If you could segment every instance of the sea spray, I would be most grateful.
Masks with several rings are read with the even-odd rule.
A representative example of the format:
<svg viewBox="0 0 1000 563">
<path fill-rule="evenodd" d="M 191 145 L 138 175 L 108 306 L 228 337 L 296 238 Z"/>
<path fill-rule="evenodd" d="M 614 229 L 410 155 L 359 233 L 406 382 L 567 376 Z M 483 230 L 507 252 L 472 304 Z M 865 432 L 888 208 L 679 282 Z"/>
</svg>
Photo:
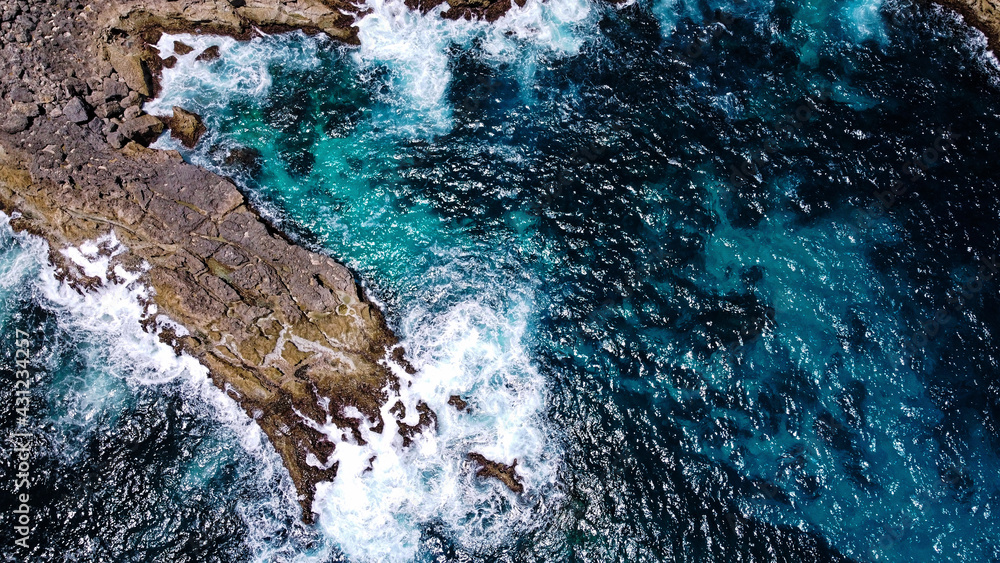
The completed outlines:
<svg viewBox="0 0 1000 563">
<path fill-rule="evenodd" d="M 300 515 L 294 487 L 278 456 L 261 431 L 232 398 L 210 382 L 208 370 L 192 357 L 178 353 L 143 328 L 144 321 L 157 312 L 149 304 L 150 290 L 139 279 L 145 267 L 130 271 L 113 260 L 126 250 L 112 233 L 95 240 L 58 250 L 81 272 L 99 281 L 83 290 L 69 279 L 62 278 L 48 259 L 48 245 L 40 238 L 11 230 L 8 216 L 0 214 L 0 293 L 25 295 L 55 316 L 55 332 L 46 334 L 44 346 L 48 376 L 45 453 L 70 466 L 92 453 L 86 450 L 98 432 L 112 432 L 124 422 L 118 416 L 129 411 L 137 393 L 179 394 L 186 407 L 217 426 L 213 436 L 202 437 L 204 454 L 194 457 L 178 490 L 163 492 L 218 495 L 206 477 L 236 459 L 251 485 L 234 508 L 247 525 L 246 545 L 257 561 L 274 561 L 276 556 L 309 553 L 296 543 L 310 534 L 295 530 Z M 71 350 L 75 369 L 63 374 L 54 357 Z M 157 324 L 183 330 L 161 315 L 157 315 Z M 160 471 L 171 471 L 170 461 L 165 459 Z M 235 492 L 222 491 L 224 498 Z"/>
</svg>

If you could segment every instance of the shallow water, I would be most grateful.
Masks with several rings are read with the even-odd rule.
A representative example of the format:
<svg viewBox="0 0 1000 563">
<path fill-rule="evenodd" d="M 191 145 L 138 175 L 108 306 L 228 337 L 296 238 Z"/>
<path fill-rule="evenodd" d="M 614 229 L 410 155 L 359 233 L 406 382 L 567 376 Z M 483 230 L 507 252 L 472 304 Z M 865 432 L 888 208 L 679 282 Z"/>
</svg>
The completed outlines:
<svg viewBox="0 0 1000 563">
<path fill-rule="evenodd" d="M 203 115 L 210 131 L 193 151 L 164 136 L 156 146 L 180 149 L 187 160 L 235 177 L 264 215 L 303 243 L 345 261 L 379 302 L 418 369 L 406 400 L 425 399 L 440 416 L 441 429 L 403 450 L 393 436 L 366 436 L 369 446 L 339 445 L 340 476 L 318 496 L 319 525 L 301 527 L 290 483 L 258 430 L 208 385 L 203 369 L 168 354 L 138 332 L 136 308 L 103 320 L 50 277 L 39 242 L 4 231 L 4 325 L 40 325 L 36 423 L 44 442 L 37 469 L 52 494 L 37 554 L 63 561 L 71 543 L 83 559 L 140 561 L 165 548 L 160 560 L 351 561 L 908 561 L 999 561 L 998 497 L 997 260 L 995 153 L 1000 137 L 997 65 L 979 37 L 942 12 L 907 5 L 821 2 L 640 2 L 615 9 L 581 0 L 554 0 L 517 9 L 494 25 L 419 16 L 392 2 L 370 2 L 373 13 L 360 23 L 362 47 L 345 47 L 297 33 L 243 41 L 166 35 L 159 44 L 166 57 L 175 38 L 196 47 L 164 75 L 164 93 L 145 109 L 166 114 L 174 104 Z M 519 498 L 495 482 L 477 480 L 463 456 L 471 450 L 517 466 L 527 491 Z M 452 393 L 466 397 L 473 411 L 461 415 L 446 403 Z M 207 64 L 194 59 L 208 45 L 220 45 L 222 58 Z M 258 159 L 232 159 L 239 146 L 257 150 Z"/>
</svg>

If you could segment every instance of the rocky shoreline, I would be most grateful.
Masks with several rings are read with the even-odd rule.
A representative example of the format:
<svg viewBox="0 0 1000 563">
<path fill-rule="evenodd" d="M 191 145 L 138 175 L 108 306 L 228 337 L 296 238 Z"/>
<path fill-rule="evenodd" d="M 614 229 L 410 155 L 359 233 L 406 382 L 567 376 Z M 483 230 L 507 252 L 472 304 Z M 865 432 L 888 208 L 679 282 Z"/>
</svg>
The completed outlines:
<svg viewBox="0 0 1000 563">
<path fill-rule="evenodd" d="M 213 381 L 257 421 L 283 460 L 297 488 L 305 520 L 309 521 L 316 482 L 335 478 L 337 467 L 324 465 L 335 447 L 314 424 L 333 422 L 360 441 L 362 419 L 345 416 L 351 406 L 375 424 L 375 432 L 394 422 L 406 444 L 416 433 L 436 425 L 436 415 L 421 403 L 417 425 L 404 425 L 405 407 L 390 409 L 397 420 L 385 421 L 379 413 L 398 381 L 386 364 L 390 359 L 409 370 L 403 352 L 379 310 L 366 299 L 349 270 L 329 258 L 296 245 L 266 224 L 229 180 L 184 162 L 178 153 L 146 148 L 167 127 L 186 144 L 193 145 L 204 128 L 196 117 L 179 108 L 166 120 L 142 113 L 142 102 L 157 94 L 157 75 L 171 61 L 162 59 L 152 46 L 164 31 L 223 34 L 246 38 L 256 32 L 299 29 L 328 35 L 346 43 L 357 43 L 356 21 L 364 9 L 341 0 L 126 0 L 95 4 L 70 0 L 0 0 L 0 208 L 14 216 L 12 227 L 42 236 L 50 243 L 52 260 L 65 278 L 83 289 L 96 283 L 57 251 L 112 232 L 129 250 L 112 263 L 134 270 L 148 263 L 143 281 L 155 290 L 147 326 L 180 351 L 190 353 L 210 369 Z M 945 1 L 987 34 L 994 48 L 1000 35 L 995 0 Z M 444 16 L 496 19 L 511 7 L 511 0 L 449 0 Z M 516 492 L 523 488 L 514 468 L 469 451 L 468 456 L 479 476 L 497 479 Z M 411 9 L 431 10 L 444 0 L 406 0 Z M 186 329 L 183 335 L 156 321 L 162 313 Z M 462 412 L 468 405 L 457 395 L 449 403 Z"/>
<path fill-rule="evenodd" d="M 934 2 L 960 13 L 967 23 L 981 31 L 987 38 L 989 48 L 995 55 L 1000 53 L 1000 0 L 934 0 Z"/>
<path fill-rule="evenodd" d="M 142 112 L 141 105 L 157 92 L 157 75 L 165 63 L 150 45 L 164 31 L 187 31 L 246 36 L 256 28 L 271 30 L 307 29 L 349 42 L 356 41 L 355 5 L 332 1 L 174 1 L 89 4 L 67 0 L 39 2 L 4 0 L 0 5 L 0 208 L 12 217 L 11 227 L 46 238 L 59 274 L 83 291 L 98 284 L 58 251 L 113 233 L 129 249 L 111 262 L 132 271 L 148 265 L 142 281 L 154 289 L 146 328 L 177 349 L 193 355 L 210 369 L 212 379 L 259 424 L 283 460 L 298 491 L 305 521 L 311 521 L 316 482 L 334 479 L 337 467 L 326 464 L 335 446 L 315 426 L 332 422 L 361 442 L 361 418 L 344 415 L 354 407 L 379 431 L 395 422 L 405 442 L 436 423 L 436 415 L 421 402 L 417 425 L 405 425 L 402 404 L 392 410 L 397 420 L 384 421 L 379 412 L 398 382 L 386 362 L 411 369 L 380 311 L 367 300 L 350 271 L 330 258 L 296 245 L 266 224 L 229 180 L 184 162 L 177 152 L 146 149 L 166 128 L 190 145 L 204 129 L 197 118 L 179 108 L 165 121 Z M 162 314 L 185 329 L 179 332 L 157 321 Z"/>
</svg>

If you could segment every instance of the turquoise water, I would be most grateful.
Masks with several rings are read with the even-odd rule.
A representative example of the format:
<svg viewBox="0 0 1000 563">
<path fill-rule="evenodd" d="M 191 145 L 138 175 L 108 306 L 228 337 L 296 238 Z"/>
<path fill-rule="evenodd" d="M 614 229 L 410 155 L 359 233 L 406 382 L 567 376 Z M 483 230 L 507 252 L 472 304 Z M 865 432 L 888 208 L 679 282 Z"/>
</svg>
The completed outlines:
<svg viewBox="0 0 1000 563">
<path fill-rule="evenodd" d="M 161 456 L 149 471 L 168 474 L 183 466 L 185 479 L 158 486 L 198 518 L 228 522 L 229 539 L 195 535 L 184 553 L 258 561 L 987 561 L 1000 560 L 996 519 L 998 455 L 997 333 L 995 157 L 1000 135 L 996 60 L 984 52 L 984 41 L 946 14 L 904 4 L 808 2 L 641 2 L 617 8 L 575 0 L 554 0 L 517 9 L 495 25 L 419 16 L 392 2 L 372 2 L 356 48 L 298 34 L 263 36 L 244 42 L 212 37 L 164 36 L 158 46 L 166 57 L 177 39 L 196 47 L 163 76 L 164 92 L 145 109 L 165 115 L 176 104 L 202 115 L 210 131 L 192 151 L 165 136 L 156 145 L 236 179 L 264 216 L 302 242 L 348 263 L 383 309 L 418 369 L 402 400 L 425 400 L 440 415 L 440 429 L 404 450 L 396 436 L 365 435 L 368 445 L 339 444 L 340 474 L 317 498 L 318 525 L 304 528 L 274 455 L 236 411 L 222 421 L 203 405 L 214 398 L 195 365 L 168 382 L 100 366 L 132 366 L 152 352 L 140 345 L 130 358 L 86 361 L 66 373 L 101 373 L 86 388 L 122 389 L 91 409 L 108 419 L 98 427 L 76 411 L 39 415 L 53 427 L 114 428 L 131 423 L 134 406 L 159 401 L 189 413 L 209 443 L 191 458 Z M 469 450 L 517 466 L 527 488 L 523 497 L 472 476 Z M 33 307 L 58 319 L 61 309 L 40 298 L 11 302 L 11 312 Z M 209 64 L 194 60 L 208 45 L 220 45 L 222 58 Z M 446 403 L 453 393 L 468 399 L 472 413 L 460 415 Z M 113 545 L 93 549 L 113 559 L 140 560 Z M 103 328 L 87 327 L 81 338 L 100 350 Z M 105 487 L 122 487 L 128 472 L 111 469 Z M 53 483 L 78 462 L 53 460 Z M 149 373 L 180 373 L 161 357 Z M 52 346 L 67 358 L 87 357 L 73 346 Z M 55 325 L 44 331 L 53 342 L 66 340 Z M 163 430 L 183 450 L 191 440 Z M 182 519 L 175 532 L 201 528 Z M 128 530 L 153 528 L 151 516 Z"/>
</svg>

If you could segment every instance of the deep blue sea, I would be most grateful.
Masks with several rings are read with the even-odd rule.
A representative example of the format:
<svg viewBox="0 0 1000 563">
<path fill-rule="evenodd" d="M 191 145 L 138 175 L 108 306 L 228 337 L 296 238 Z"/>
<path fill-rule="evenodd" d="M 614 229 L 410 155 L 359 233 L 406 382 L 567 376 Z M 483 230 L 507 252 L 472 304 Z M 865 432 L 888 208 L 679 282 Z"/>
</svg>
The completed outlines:
<svg viewBox="0 0 1000 563">
<path fill-rule="evenodd" d="M 0 225 L 1 433 L 28 427 L 33 438 L 31 548 L 13 546 L 15 461 L 7 439 L 0 471 L 7 561 L 439 562 L 986 562 L 1000 557 L 1000 200 L 1000 66 L 979 35 L 946 11 L 921 4 L 851 0 L 639 1 L 616 6 L 590 0 L 532 0 L 495 23 L 450 21 L 409 11 L 397 0 L 369 0 L 356 48 L 298 32 L 249 40 L 166 34 L 157 45 L 166 58 L 177 40 L 196 48 L 163 73 L 163 91 L 145 110 L 165 116 L 175 104 L 203 116 L 209 131 L 192 150 L 165 135 L 155 146 L 233 178 L 267 219 L 299 242 L 348 263 L 402 340 L 417 371 L 402 400 L 428 402 L 441 423 L 407 449 L 390 433 L 338 444 L 339 477 L 319 488 L 316 525 L 303 525 L 291 481 L 261 431 L 191 358 L 179 357 L 140 329 L 142 284 L 125 272 L 83 297 L 55 279 L 43 242 Z M 15 409 L 16 328 L 30 333 L 31 408 L 23 425 Z M 474 476 L 469 451 L 518 466 L 524 495 Z M 63 253 L 100 274 L 112 238 Z M 470 413 L 459 413 L 446 403 L 456 393 L 470 402 Z M 222 57 L 206 63 L 196 56 L 216 44 Z"/>
</svg>

